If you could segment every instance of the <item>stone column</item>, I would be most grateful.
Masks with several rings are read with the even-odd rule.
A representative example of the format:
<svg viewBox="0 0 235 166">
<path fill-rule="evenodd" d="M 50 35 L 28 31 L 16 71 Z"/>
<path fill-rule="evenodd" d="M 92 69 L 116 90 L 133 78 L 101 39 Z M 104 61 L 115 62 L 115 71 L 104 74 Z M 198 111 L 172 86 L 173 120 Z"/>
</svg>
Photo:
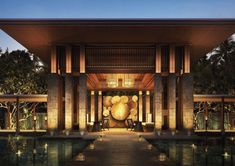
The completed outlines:
<svg viewBox="0 0 235 166">
<path fill-rule="evenodd" d="M 139 91 L 139 110 L 138 115 L 139 113 L 138 120 L 140 122 L 144 121 L 143 120 L 143 100 L 142 91 Z"/>
<path fill-rule="evenodd" d="M 79 127 L 80 131 L 86 131 L 87 123 L 86 115 L 87 109 L 87 86 L 86 84 L 87 78 L 85 73 L 80 73 L 79 80 L 79 89 L 78 87 L 79 93 L 79 100 L 78 98 L 79 104 L 79 108 L 78 119 Z"/>
<path fill-rule="evenodd" d="M 146 91 L 146 101 L 145 105 L 146 103 L 145 116 L 145 122 L 148 122 L 153 121 L 149 119 L 148 116 L 150 113 L 150 91 Z"/>
<path fill-rule="evenodd" d="M 58 74 L 49 74 L 48 77 L 47 81 L 48 89 L 48 96 L 47 109 L 47 113 L 48 121 L 47 119 L 48 125 L 48 131 L 51 131 L 58 130 L 59 125 L 58 123 L 59 119 L 60 103 L 60 78 Z"/>
<path fill-rule="evenodd" d="M 90 110 L 91 108 L 90 112 L 91 122 L 95 122 L 95 92 L 93 91 L 91 91 L 91 96 L 90 105 L 91 103 Z"/>
<path fill-rule="evenodd" d="M 193 107 L 194 109 L 193 102 L 193 77 L 190 73 L 186 73 L 181 76 L 181 94 L 181 105 L 183 120 L 183 128 L 187 130 L 192 130 L 193 128 Z"/>
<path fill-rule="evenodd" d="M 174 74 L 169 74 L 168 79 L 168 94 L 167 92 L 168 96 L 168 102 L 167 100 L 168 104 L 169 118 L 169 129 L 171 130 L 175 130 L 176 128 L 176 75 Z"/>
<path fill-rule="evenodd" d="M 162 95 L 163 89 L 162 82 L 162 78 L 160 74 L 155 74 L 154 79 L 154 102 L 153 100 L 154 108 L 153 106 L 154 110 L 154 114 L 155 130 L 159 130 L 158 131 L 162 129 Z"/>
<path fill-rule="evenodd" d="M 99 91 L 98 94 L 98 121 L 102 121 L 102 91 Z"/>
<path fill-rule="evenodd" d="M 73 122 L 73 118 L 74 102 L 74 97 L 73 84 L 74 86 L 73 81 L 73 76 L 70 74 L 66 74 L 65 79 L 65 129 L 67 130 L 71 130 L 72 128 Z"/>
</svg>

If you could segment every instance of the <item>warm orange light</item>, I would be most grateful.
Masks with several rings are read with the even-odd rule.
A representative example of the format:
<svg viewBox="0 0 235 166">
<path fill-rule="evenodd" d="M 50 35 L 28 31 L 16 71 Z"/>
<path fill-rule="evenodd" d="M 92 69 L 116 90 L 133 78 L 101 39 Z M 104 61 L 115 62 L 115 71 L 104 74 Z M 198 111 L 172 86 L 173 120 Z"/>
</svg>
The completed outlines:
<svg viewBox="0 0 235 166">
<path fill-rule="evenodd" d="M 52 46 L 51 51 L 51 73 L 57 73 L 57 61 L 56 58 L 57 60 L 56 53 L 56 46 Z"/>
<path fill-rule="evenodd" d="M 101 95 L 102 95 L 102 91 L 99 91 L 98 94 Z"/>
<path fill-rule="evenodd" d="M 175 47 L 174 46 L 170 46 L 170 56 L 169 71 L 171 73 L 175 73 Z"/>
<path fill-rule="evenodd" d="M 156 48 L 156 53 L 155 66 L 156 64 L 155 71 L 157 73 L 161 73 L 161 48 L 162 47 L 158 46 Z"/>
<path fill-rule="evenodd" d="M 85 73 L 85 49 L 84 45 L 81 45 L 80 48 L 80 73 Z"/>
<path fill-rule="evenodd" d="M 190 73 L 190 50 L 189 46 L 185 46 L 184 61 L 184 73 Z"/>
<path fill-rule="evenodd" d="M 71 47 L 70 46 L 66 46 L 66 73 L 71 73 L 72 71 L 72 60 L 71 57 L 72 59 L 71 51 Z"/>
<path fill-rule="evenodd" d="M 91 98 L 90 105 L 91 103 L 90 107 L 91 111 L 90 109 L 90 117 L 91 119 L 90 118 L 91 122 L 94 122 L 95 120 L 95 95 L 94 97 L 95 92 L 93 91 L 91 91 Z"/>
<path fill-rule="evenodd" d="M 146 91 L 146 95 L 150 95 L 150 91 Z"/>
</svg>

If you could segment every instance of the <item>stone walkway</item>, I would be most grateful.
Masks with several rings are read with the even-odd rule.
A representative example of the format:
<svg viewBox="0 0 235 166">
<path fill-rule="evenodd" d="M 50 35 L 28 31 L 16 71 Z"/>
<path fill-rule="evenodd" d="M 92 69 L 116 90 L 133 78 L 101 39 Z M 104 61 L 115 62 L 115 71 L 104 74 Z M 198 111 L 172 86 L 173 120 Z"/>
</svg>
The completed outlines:
<svg viewBox="0 0 235 166">
<path fill-rule="evenodd" d="M 81 165 L 88 166 L 94 166 L 98 165 L 107 166 L 146 166 L 167 165 L 171 165 L 167 159 L 167 157 L 165 161 L 159 161 L 159 152 L 155 148 L 151 147 L 149 143 L 137 134 L 133 132 L 127 131 L 111 131 L 101 133 L 104 134 L 102 138 L 98 138 L 94 143 L 94 149 L 88 147 L 84 150 L 83 154 L 85 157 L 85 161 L 78 161 L 78 156 L 74 157 L 73 160 L 67 162 L 67 166 Z"/>
</svg>

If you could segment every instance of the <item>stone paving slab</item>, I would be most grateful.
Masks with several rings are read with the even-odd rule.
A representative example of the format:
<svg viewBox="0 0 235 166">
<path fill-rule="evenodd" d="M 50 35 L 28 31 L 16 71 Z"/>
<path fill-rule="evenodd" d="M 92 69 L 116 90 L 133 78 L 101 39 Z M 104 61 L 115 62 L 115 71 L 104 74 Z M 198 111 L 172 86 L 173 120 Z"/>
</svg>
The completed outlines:
<svg viewBox="0 0 235 166">
<path fill-rule="evenodd" d="M 140 138 L 136 133 L 125 131 L 127 132 L 105 132 L 103 137 L 97 139 L 94 143 L 95 147 L 94 149 L 86 148 L 83 153 L 85 157 L 85 161 L 77 161 L 76 156 L 71 160 L 66 163 L 67 166 L 81 165 L 88 166 L 94 166 L 98 165 L 107 166 L 126 166 L 124 165 L 133 166 L 144 166 L 169 165 L 173 165 L 169 160 L 163 161 L 159 161 L 158 156 L 159 152 L 154 148 L 149 149 L 148 147 L 149 143 L 142 137 Z"/>
</svg>

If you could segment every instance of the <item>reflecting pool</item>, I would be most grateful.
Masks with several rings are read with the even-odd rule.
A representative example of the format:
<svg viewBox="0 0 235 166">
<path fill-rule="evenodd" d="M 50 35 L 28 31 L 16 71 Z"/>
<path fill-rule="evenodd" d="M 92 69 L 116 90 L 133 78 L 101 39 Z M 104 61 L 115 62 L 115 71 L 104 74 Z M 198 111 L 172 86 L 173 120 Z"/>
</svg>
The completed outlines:
<svg viewBox="0 0 235 166">
<path fill-rule="evenodd" d="M 89 140 L 75 139 L 48 139 L 50 140 L 25 137 L 15 136 L 11 136 L 7 137 L 0 137 L 0 165 L 3 166 L 31 166 L 63 166 L 67 160 L 70 160 L 76 156 L 84 150 L 86 146 L 90 144 L 93 140 L 87 141 Z"/>
<path fill-rule="evenodd" d="M 184 166 L 235 166 L 235 140 L 232 136 L 231 138 L 210 138 L 199 140 L 172 140 L 147 140 L 157 149 L 158 155 L 157 153 L 156 159 L 163 162 L 167 160 L 173 164 L 171 165 Z"/>
</svg>

